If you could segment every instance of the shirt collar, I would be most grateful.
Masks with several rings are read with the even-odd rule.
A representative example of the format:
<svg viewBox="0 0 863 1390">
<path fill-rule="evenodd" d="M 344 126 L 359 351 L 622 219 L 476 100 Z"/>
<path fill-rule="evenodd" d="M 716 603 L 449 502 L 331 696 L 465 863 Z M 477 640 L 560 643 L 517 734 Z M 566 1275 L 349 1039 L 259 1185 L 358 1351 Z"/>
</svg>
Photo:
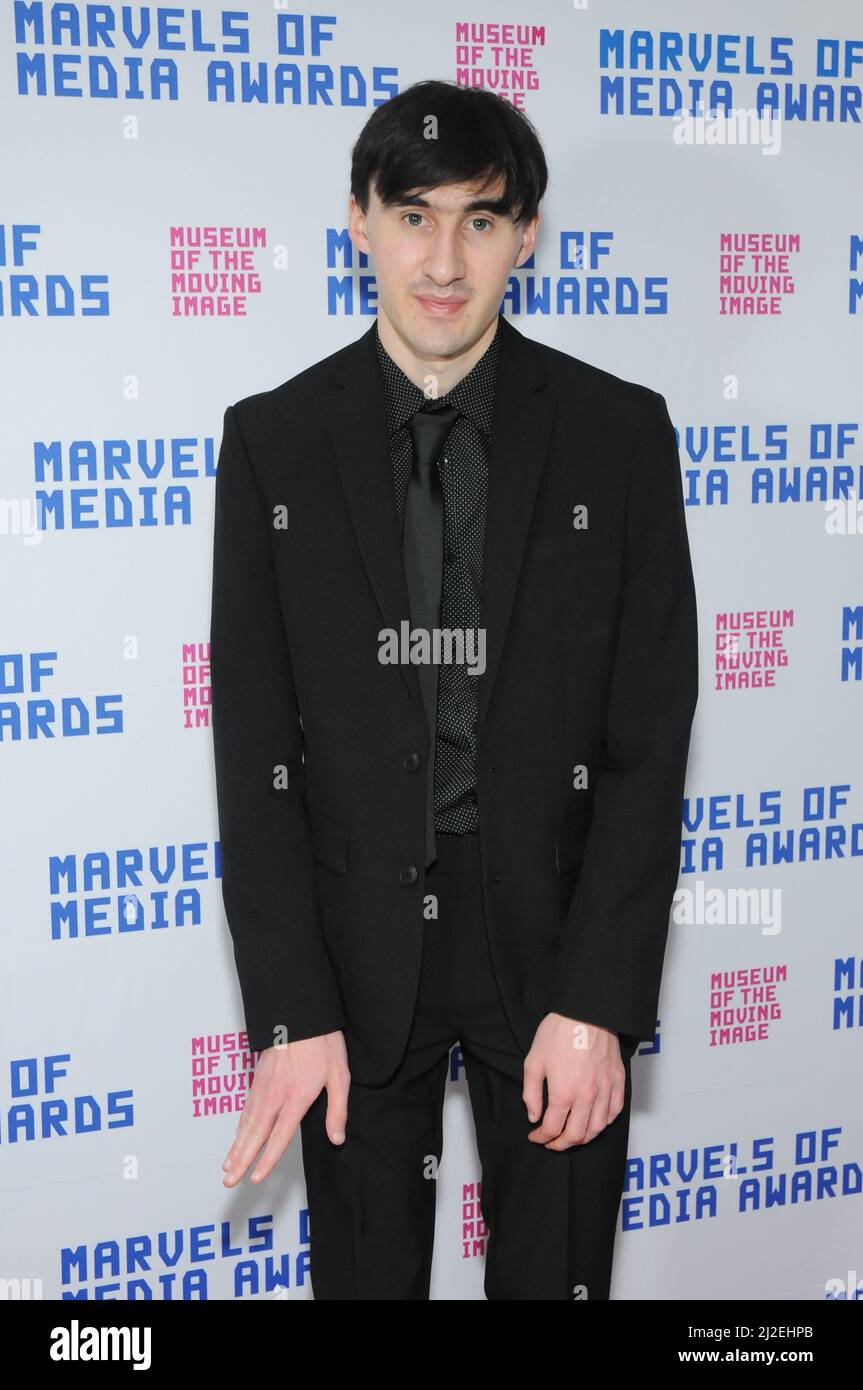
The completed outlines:
<svg viewBox="0 0 863 1390">
<path fill-rule="evenodd" d="M 455 406 L 490 438 L 491 433 L 494 395 L 501 344 L 500 314 L 498 320 L 495 334 L 488 348 L 470 371 L 444 396 L 435 399 L 435 409 Z M 416 411 L 429 404 L 429 400 L 388 354 L 381 341 L 376 320 L 374 327 L 374 337 L 385 388 L 387 419 L 389 436 L 405 424 Z"/>
</svg>

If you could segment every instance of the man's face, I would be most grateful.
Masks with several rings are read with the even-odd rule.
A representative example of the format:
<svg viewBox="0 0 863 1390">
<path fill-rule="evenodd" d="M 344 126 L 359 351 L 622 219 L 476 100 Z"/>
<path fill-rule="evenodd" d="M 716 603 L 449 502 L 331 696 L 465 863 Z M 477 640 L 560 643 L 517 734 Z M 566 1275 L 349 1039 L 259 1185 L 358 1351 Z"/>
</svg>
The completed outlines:
<svg viewBox="0 0 863 1390">
<path fill-rule="evenodd" d="M 354 244 L 371 258 L 377 282 L 379 310 L 408 349 L 418 359 L 454 359 L 471 350 L 497 316 L 511 270 L 532 255 L 540 213 L 529 223 L 515 224 L 510 217 L 492 209 L 504 188 L 501 179 L 484 189 L 480 183 L 443 185 L 408 196 L 405 202 L 386 208 L 372 189 L 367 214 L 363 214 L 352 194 L 349 207 L 349 233 Z"/>
</svg>

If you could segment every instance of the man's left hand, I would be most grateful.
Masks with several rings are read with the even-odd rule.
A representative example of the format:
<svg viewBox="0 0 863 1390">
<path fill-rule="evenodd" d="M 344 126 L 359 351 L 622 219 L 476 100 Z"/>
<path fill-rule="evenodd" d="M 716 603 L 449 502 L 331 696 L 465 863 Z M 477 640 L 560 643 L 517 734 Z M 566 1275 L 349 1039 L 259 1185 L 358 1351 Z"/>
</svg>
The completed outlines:
<svg viewBox="0 0 863 1390">
<path fill-rule="evenodd" d="M 616 1032 L 550 1012 L 540 1023 L 524 1063 L 524 1083 L 523 1098 L 531 1123 L 540 1119 L 543 1106 L 543 1080 L 547 1081 L 548 1104 L 540 1125 L 528 1135 L 529 1140 L 553 1150 L 563 1150 L 578 1144 L 586 1144 L 614 1120 L 623 1108 L 626 1076 Z"/>
</svg>

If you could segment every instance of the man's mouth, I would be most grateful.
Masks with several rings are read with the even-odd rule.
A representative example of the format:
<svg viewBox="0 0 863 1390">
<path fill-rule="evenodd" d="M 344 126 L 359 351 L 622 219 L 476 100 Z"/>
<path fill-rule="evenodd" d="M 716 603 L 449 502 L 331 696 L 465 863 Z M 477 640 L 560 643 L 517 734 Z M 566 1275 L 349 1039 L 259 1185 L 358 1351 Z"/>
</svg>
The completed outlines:
<svg viewBox="0 0 863 1390">
<path fill-rule="evenodd" d="M 433 296 L 417 296 L 418 301 L 429 314 L 438 317 L 454 317 L 467 301 L 462 298 L 453 296 L 444 298 Z"/>
</svg>

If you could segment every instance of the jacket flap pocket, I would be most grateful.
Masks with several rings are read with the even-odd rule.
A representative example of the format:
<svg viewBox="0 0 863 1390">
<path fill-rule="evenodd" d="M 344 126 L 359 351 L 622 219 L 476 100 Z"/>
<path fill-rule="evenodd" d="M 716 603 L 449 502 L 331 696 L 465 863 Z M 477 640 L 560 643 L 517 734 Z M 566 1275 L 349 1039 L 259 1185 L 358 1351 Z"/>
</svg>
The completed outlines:
<svg viewBox="0 0 863 1390">
<path fill-rule="evenodd" d="M 347 866 L 349 835 L 347 827 L 329 816 L 314 812 L 309 812 L 309 818 L 313 852 L 315 860 L 336 873 L 345 873 Z"/>
<path fill-rule="evenodd" d="M 564 874 L 573 870 L 581 864 L 592 821 L 592 808 L 588 807 L 560 824 L 555 831 L 555 861 L 558 874 Z"/>
</svg>

